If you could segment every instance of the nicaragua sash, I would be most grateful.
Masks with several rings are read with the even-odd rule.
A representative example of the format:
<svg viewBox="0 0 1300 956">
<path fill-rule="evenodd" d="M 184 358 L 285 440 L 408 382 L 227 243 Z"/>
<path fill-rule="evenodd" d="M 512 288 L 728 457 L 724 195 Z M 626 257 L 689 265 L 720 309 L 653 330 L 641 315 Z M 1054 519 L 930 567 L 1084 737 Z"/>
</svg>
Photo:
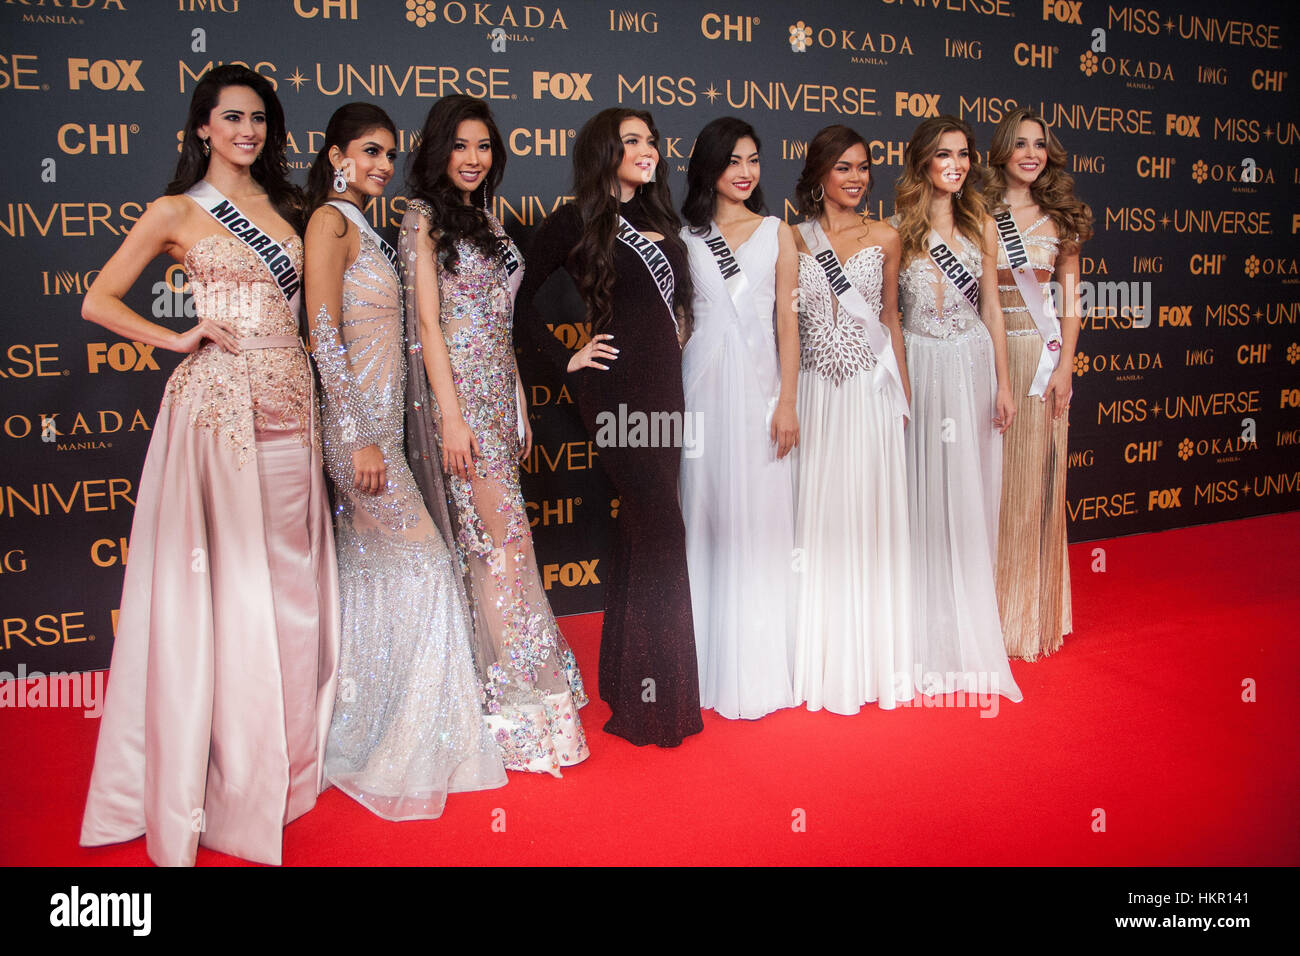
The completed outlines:
<svg viewBox="0 0 1300 956">
<path fill-rule="evenodd" d="M 1059 363 L 1059 352 L 1062 346 L 1061 330 L 1052 297 L 1044 294 L 1038 283 L 1021 235 L 1009 208 L 993 216 L 1001 244 L 1017 287 L 1042 340 L 1043 346 L 1029 393 L 1029 397 L 1043 397 L 1048 380 Z"/>
<path fill-rule="evenodd" d="M 715 223 L 710 222 L 709 232 L 703 237 L 703 242 L 712 255 L 721 274 L 724 286 L 730 299 L 739 312 L 741 308 L 742 297 L 748 289 L 748 279 L 725 238 Z"/>
<path fill-rule="evenodd" d="M 966 267 L 959 258 L 946 244 L 935 230 L 931 230 L 929 237 L 929 255 L 936 266 L 977 314 L 979 314 L 979 281 Z"/>
<path fill-rule="evenodd" d="M 296 318 L 300 307 L 301 278 L 290 256 L 284 252 L 282 246 L 264 233 L 217 189 L 205 180 L 201 180 L 185 193 L 197 202 L 233 235 L 259 256 L 288 303 L 291 312 Z"/>
<path fill-rule="evenodd" d="M 868 344 L 877 359 L 873 383 L 893 403 L 896 413 L 910 418 L 910 411 L 903 388 L 890 333 L 879 320 L 878 310 L 873 310 L 843 272 L 843 268 L 817 219 L 800 223 L 798 227 L 807 247 L 822 270 L 838 302 L 840 310 L 864 330 Z"/>
<path fill-rule="evenodd" d="M 386 241 L 379 236 L 361 211 L 355 204 L 341 200 L 329 200 L 329 204 L 333 206 L 357 226 L 364 233 L 370 236 L 393 268 L 395 273 L 400 274 L 398 254 Z"/>
<path fill-rule="evenodd" d="M 680 337 L 680 331 L 673 303 L 673 298 L 675 287 L 675 277 L 668 259 L 655 243 L 644 236 L 630 225 L 624 217 L 620 216 L 618 238 L 633 250 L 645 265 L 657 287 L 672 320 L 675 329 Z"/>
</svg>

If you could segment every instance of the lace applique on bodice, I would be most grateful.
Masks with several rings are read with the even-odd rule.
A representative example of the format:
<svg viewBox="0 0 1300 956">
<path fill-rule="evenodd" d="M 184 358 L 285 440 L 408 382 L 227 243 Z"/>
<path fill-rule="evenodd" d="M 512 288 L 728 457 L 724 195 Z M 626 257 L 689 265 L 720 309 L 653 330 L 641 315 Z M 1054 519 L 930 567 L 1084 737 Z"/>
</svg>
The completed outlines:
<svg viewBox="0 0 1300 956">
<path fill-rule="evenodd" d="M 863 327 L 850 318 L 839 316 L 838 303 L 822 269 L 811 255 L 799 253 L 799 299 L 800 369 L 818 374 L 837 385 L 876 365 L 877 359 L 870 347 Z M 883 251 L 880 246 L 872 246 L 857 251 L 843 263 L 844 274 L 863 297 L 878 319 L 882 305 Z"/>
<path fill-rule="evenodd" d="M 250 349 L 234 355 L 207 341 L 200 349 L 186 358 L 170 377 L 164 400 L 189 405 L 192 425 L 210 428 L 224 435 L 237 453 L 240 466 L 249 461 L 256 433 L 299 433 L 304 445 L 310 440 L 307 431 L 311 419 L 312 379 L 302 348 Z M 228 234 L 215 234 L 201 238 L 188 250 L 183 263 L 193 296 L 196 316 L 219 322 L 240 338 L 298 335 L 298 321 L 261 259 L 242 242 Z M 281 245 L 301 274 L 303 259 L 301 238 L 293 235 Z"/>
<path fill-rule="evenodd" d="M 1006 319 L 1007 332 L 1013 334 L 1037 332 L 1037 328 L 1032 319 L 1011 273 L 1004 249 L 999 241 L 998 246 L 998 284 L 999 300 Z M 1035 232 L 1051 218 L 1047 215 L 1043 215 L 1026 229 L 1021 230 L 1021 237 L 1031 264 L 1035 271 L 1045 296 L 1050 294 L 1049 284 L 1054 274 L 1054 265 L 1059 251 L 1060 241 L 1056 235 Z"/>
<path fill-rule="evenodd" d="M 922 251 L 900 273 L 900 302 L 904 332 L 909 334 L 937 338 L 949 338 L 960 335 L 982 324 L 980 317 L 946 277 L 941 274 L 927 251 Z M 978 279 L 982 272 L 982 256 L 979 248 L 964 235 L 958 234 L 954 250 L 960 262 Z"/>
</svg>

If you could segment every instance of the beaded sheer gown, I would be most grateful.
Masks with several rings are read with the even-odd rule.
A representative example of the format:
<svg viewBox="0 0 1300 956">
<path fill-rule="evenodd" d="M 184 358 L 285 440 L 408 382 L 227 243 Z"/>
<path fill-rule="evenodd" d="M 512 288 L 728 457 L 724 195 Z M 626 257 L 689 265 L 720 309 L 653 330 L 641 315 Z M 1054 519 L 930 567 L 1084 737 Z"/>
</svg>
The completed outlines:
<svg viewBox="0 0 1300 956">
<path fill-rule="evenodd" d="M 199 845 L 262 863 L 279 864 L 283 826 L 312 807 L 320 790 L 338 641 L 337 594 L 332 538 L 315 425 L 312 375 L 297 336 L 297 319 L 259 255 L 227 233 L 204 236 L 188 250 L 183 263 L 198 317 L 216 320 L 239 336 L 240 352 L 230 353 L 209 342 L 184 359 L 169 378 L 140 480 L 107 695 L 81 833 L 82 846 L 118 843 L 145 834 L 149 856 L 157 865 L 193 865 Z M 279 244 L 301 274 L 302 242 L 295 235 Z"/>
<path fill-rule="evenodd" d="M 397 272 L 367 230 L 361 230 L 359 255 L 344 274 L 343 315 L 337 324 L 324 308 L 314 317 L 317 364 L 324 391 L 322 411 L 326 468 L 335 487 L 337 546 L 343 628 L 336 700 L 326 759 L 328 781 L 382 818 L 394 821 L 440 817 L 448 793 L 500 787 L 506 782 L 501 755 L 481 712 L 481 695 L 471 651 L 471 620 L 460 585 L 455 558 L 427 508 L 404 456 L 405 364 L 402 291 Z M 379 495 L 355 490 L 352 451 L 376 443 L 384 454 L 388 483 Z"/>
<path fill-rule="evenodd" d="M 825 274 L 811 255 L 799 254 L 801 360 L 797 403 L 800 432 L 796 478 L 795 569 L 798 573 L 793 672 L 795 700 L 814 710 L 825 708 L 839 714 L 855 714 L 869 701 L 887 709 L 913 698 L 908 517 L 903 420 L 872 381 L 877 360 L 860 325 L 841 314 Z M 882 306 L 883 249 L 875 245 L 858 251 L 842 263 L 845 275 L 878 314 Z"/>
<path fill-rule="evenodd" d="M 513 302 L 503 261 L 483 255 L 474 244 L 463 240 L 457 247 L 458 259 L 454 273 L 438 262 L 439 322 L 448 353 L 461 414 L 475 436 L 479 450 L 473 476 L 467 481 L 449 471 L 443 472 L 460 572 L 468 586 L 489 724 L 509 769 L 560 774 L 560 768 L 579 763 L 590 755 L 578 711 L 588 701 L 575 657 L 558 628 L 540 578 L 519 478 L 520 448 L 515 359 L 512 336 Z M 421 360 L 412 370 L 411 415 L 416 476 L 440 468 L 441 416 Z M 419 238 L 428 231 L 432 210 L 421 200 L 412 200 L 402 225 L 400 248 L 410 288 L 407 332 L 414 361 L 421 359 L 419 318 L 414 293 Z M 500 224 L 488 213 L 494 234 L 504 237 Z"/>
<path fill-rule="evenodd" d="M 1051 405 L 1027 396 L 1042 352 L 1042 340 L 1013 277 L 999 242 L 998 290 L 1007 328 L 1010 382 L 1018 413 L 1005 435 L 996 581 L 1006 650 L 1011 657 L 1033 660 L 1056 651 L 1072 628 L 1065 489 L 1067 466 L 1068 409 L 1053 419 Z M 1044 295 L 1048 295 L 1060 243 L 1045 215 L 1020 232 Z"/>
<path fill-rule="evenodd" d="M 682 229 L 692 271 L 694 328 L 682 355 L 686 410 L 701 424 L 697 446 L 683 454 L 680 486 L 699 667 L 701 705 L 729 718 L 756 718 L 793 704 L 789 656 L 794 586 L 791 561 L 794 534 L 792 455 L 779 460 L 770 433 L 771 417 L 781 386 L 773 322 L 780 220 L 769 216 L 732 252 L 745 277 L 735 302 L 703 237 Z"/>
<path fill-rule="evenodd" d="M 919 687 L 928 695 L 958 692 L 998 693 L 1016 702 L 1023 698 L 1011 674 L 1003 646 L 993 575 L 1001 482 L 1002 437 L 993 424 L 997 386 L 992 338 L 978 313 L 937 269 L 930 255 L 922 251 L 900 273 L 900 301 L 912 396 L 912 417 L 906 432 L 909 502 L 911 524 L 913 648 Z M 960 233 L 952 248 L 963 265 L 978 278 L 982 271 L 982 251 Z"/>
</svg>

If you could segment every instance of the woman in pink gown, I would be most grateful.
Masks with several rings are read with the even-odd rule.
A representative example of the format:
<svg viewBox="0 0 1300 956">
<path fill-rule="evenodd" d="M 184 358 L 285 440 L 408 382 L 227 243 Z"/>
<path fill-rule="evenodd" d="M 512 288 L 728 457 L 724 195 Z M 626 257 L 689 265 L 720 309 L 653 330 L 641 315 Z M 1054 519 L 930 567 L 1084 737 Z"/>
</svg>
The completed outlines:
<svg viewBox="0 0 1300 956">
<path fill-rule="evenodd" d="M 312 808 L 321 786 L 324 747 L 333 700 L 338 627 L 337 584 L 310 369 L 298 338 L 302 195 L 285 177 L 283 112 L 269 83 L 244 67 L 222 66 L 210 72 L 195 88 L 177 170 L 165 196 L 151 204 L 90 288 L 83 316 L 129 339 L 188 354 L 169 379 L 140 481 L 107 697 L 81 834 L 83 846 L 123 842 L 145 834 L 149 856 L 158 865 L 192 865 L 199 844 L 258 862 L 279 864 L 283 825 Z M 121 300 L 148 264 L 163 252 L 185 265 L 199 322 L 182 333 L 157 325 L 129 309 Z"/>
</svg>

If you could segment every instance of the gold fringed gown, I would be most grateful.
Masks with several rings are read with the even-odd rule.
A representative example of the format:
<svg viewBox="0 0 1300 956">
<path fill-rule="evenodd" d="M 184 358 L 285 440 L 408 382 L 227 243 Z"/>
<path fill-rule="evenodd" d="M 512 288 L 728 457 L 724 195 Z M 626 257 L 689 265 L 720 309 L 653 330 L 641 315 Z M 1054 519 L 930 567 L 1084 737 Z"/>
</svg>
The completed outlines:
<svg viewBox="0 0 1300 956">
<path fill-rule="evenodd" d="M 1066 535 L 1066 498 L 1068 410 L 1053 420 L 1051 405 L 1027 396 L 1041 355 L 1042 341 L 1011 273 L 1004 250 L 999 245 L 998 290 L 1007 328 L 1010 381 L 1018 413 L 1004 437 L 1003 472 L 996 575 L 996 589 L 1008 657 L 1032 660 L 1056 651 L 1072 628 L 1070 583 Z M 1059 242 L 1046 215 L 1022 231 L 1023 241 L 1045 295 L 1053 277 Z"/>
</svg>

